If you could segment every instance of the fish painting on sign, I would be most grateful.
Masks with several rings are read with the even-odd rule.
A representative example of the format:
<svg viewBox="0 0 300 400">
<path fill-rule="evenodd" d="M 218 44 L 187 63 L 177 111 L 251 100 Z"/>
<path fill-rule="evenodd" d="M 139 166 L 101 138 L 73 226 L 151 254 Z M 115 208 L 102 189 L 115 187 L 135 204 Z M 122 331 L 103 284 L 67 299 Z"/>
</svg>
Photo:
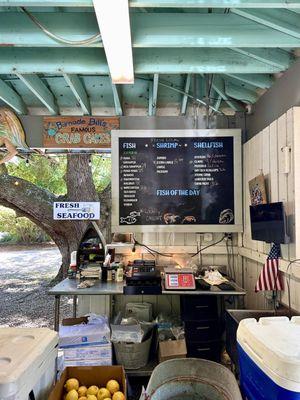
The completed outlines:
<svg viewBox="0 0 300 400">
<path fill-rule="evenodd" d="M 16 115 L 12 111 L 7 108 L 0 108 L 0 147 L 5 147 L 8 153 L 0 160 L 0 164 L 3 164 L 11 160 L 18 152 L 17 148 L 20 148 L 24 150 L 28 150 L 29 149 L 25 141 L 25 134 L 21 123 Z"/>
<path fill-rule="evenodd" d="M 251 205 L 266 204 L 267 204 L 267 195 L 266 191 L 265 178 L 263 174 L 261 174 L 249 181 L 249 188 L 251 201 Z"/>
</svg>

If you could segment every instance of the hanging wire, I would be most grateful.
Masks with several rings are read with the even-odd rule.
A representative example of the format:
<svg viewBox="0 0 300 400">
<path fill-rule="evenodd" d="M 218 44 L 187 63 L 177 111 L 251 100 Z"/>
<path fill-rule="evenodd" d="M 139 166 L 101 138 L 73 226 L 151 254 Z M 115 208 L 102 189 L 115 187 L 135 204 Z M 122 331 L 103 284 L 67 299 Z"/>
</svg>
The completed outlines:
<svg viewBox="0 0 300 400">
<path fill-rule="evenodd" d="M 292 269 L 290 273 L 289 272 L 290 266 L 291 268 L 294 263 L 299 263 L 300 261 L 300 259 L 296 259 L 291 261 L 290 261 L 287 268 L 285 272 L 286 276 L 286 283 L 288 291 L 288 305 L 289 315 L 290 319 L 292 316 L 292 312 L 291 295 L 291 283 Z M 279 275 L 279 269 L 277 275 L 274 285 L 274 287 Z"/>
<path fill-rule="evenodd" d="M 53 33 L 46 28 L 36 17 L 23 7 L 20 7 L 23 12 L 30 18 L 32 22 L 40 28 L 46 35 L 52 39 L 65 44 L 72 46 L 78 46 L 91 44 L 98 41 L 102 41 L 101 39 L 101 35 L 100 33 L 93 36 L 87 39 L 79 41 L 72 41 L 61 37 Z"/>
</svg>

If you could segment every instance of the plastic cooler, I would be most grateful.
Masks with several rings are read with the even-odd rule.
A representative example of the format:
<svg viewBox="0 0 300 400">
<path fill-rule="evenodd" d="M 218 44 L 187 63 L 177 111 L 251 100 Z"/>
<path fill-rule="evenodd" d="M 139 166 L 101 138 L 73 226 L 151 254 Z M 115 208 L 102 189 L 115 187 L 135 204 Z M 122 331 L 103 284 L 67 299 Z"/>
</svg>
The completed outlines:
<svg viewBox="0 0 300 400">
<path fill-rule="evenodd" d="M 294 317 L 290 320 L 286 317 L 265 317 L 258 320 L 252 319 L 245 319 L 240 322 L 237 333 L 240 373 L 240 381 L 243 394 L 249 400 L 300 400 L 300 317 Z"/>
<path fill-rule="evenodd" d="M 47 399 L 55 380 L 58 339 L 57 333 L 46 328 L 0 328 L 0 400 L 28 400 L 29 393 L 33 391 L 36 400 L 43 400 Z"/>
</svg>

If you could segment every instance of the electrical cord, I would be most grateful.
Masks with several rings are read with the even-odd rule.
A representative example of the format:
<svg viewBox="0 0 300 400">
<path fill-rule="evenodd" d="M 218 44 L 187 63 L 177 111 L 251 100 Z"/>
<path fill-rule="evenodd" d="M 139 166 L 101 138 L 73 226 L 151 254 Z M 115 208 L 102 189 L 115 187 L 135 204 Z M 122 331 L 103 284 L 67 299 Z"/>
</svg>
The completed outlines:
<svg viewBox="0 0 300 400">
<path fill-rule="evenodd" d="M 153 257 L 155 253 L 156 254 L 165 257 L 172 257 L 173 255 L 174 254 L 166 253 L 162 253 L 153 249 L 146 245 L 137 241 L 134 237 L 133 239 L 134 243 L 134 246 L 138 246 L 146 248 Z"/>
<path fill-rule="evenodd" d="M 233 278 L 235 282 L 236 280 L 236 273 L 235 264 L 234 249 L 233 239 L 231 239 L 231 256 L 232 262 Z"/>
<path fill-rule="evenodd" d="M 224 235 L 220 240 L 209 245 L 200 249 L 194 254 L 190 257 L 194 257 L 196 256 L 203 251 L 211 247 L 216 245 L 221 242 L 226 238 L 226 235 Z"/>
<path fill-rule="evenodd" d="M 78 46 L 91 44 L 97 41 L 101 41 L 101 35 L 100 33 L 93 36 L 87 39 L 79 41 L 74 41 L 68 40 L 57 35 L 49 31 L 40 21 L 24 7 L 20 7 L 23 12 L 30 18 L 32 22 L 40 28 L 46 35 L 52 39 L 65 44 L 72 46 Z"/>
<path fill-rule="evenodd" d="M 231 257 L 229 249 L 228 240 L 227 238 L 226 242 L 226 246 L 227 258 L 228 269 L 229 277 L 233 279 L 233 274 L 231 262 Z"/>
<path fill-rule="evenodd" d="M 296 259 L 292 261 L 289 262 L 287 269 L 285 273 L 287 274 L 286 278 L 286 282 L 288 290 L 288 302 L 289 316 L 291 319 L 291 295 L 290 288 L 291 274 L 288 274 L 290 268 L 294 263 L 299 262 L 300 262 L 300 259 Z M 276 283 L 279 274 L 279 270 L 275 281 Z"/>
</svg>

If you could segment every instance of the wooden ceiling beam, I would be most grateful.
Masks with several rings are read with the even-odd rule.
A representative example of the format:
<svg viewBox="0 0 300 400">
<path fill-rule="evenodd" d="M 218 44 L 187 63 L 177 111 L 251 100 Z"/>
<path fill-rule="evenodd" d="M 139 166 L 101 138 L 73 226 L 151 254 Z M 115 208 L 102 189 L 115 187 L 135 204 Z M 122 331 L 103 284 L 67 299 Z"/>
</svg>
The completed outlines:
<svg viewBox="0 0 300 400">
<path fill-rule="evenodd" d="M 45 84 L 37 75 L 33 74 L 23 74 L 16 72 L 16 74 L 18 77 L 27 87 L 41 102 L 50 112 L 50 113 L 54 115 L 58 114 L 58 108 L 54 96 Z"/>
<path fill-rule="evenodd" d="M 289 33 L 273 28 L 275 21 L 271 27 L 240 15 L 213 13 L 209 14 L 191 13 L 131 13 L 132 44 L 134 48 L 224 48 L 228 47 L 235 48 L 295 48 L 300 47 L 300 37 L 295 37 L 297 28 L 290 25 Z M 72 45 L 50 38 L 23 13 L 17 12 L 0 12 L 0 45 L 4 47 L 10 46 L 15 47 L 72 47 Z M 33 13 L 37 19 L 50 31 L 71 41 L 85 40 L 99 32 L 98 26 L 94 13 L 65 12 L 45 13 Z M 103 47 L 100 40 L 87 46 L 81 47 Z M 295 18 L 299 17 L 295 13 L 291 13 Z M 289 35 L 293 29 L 295 36 Z M 286 13 L 282 9 L 279 13 Z M 17 34 L 15 27 L 18 27 Z"/>
<path fill-rule="evenodd" d="M 84 115 L 90 115 L 91 113 L 91 107 L 89 99 L 86 91 L 83 84 L 80 79 L 76 74 L 63 74 L 65 80 L 75 97 L 78 102 L 79 103 Z"/>
<path fill-rule="evenodd" d="M 235 74 L 263 74 L 274 73 L 282 71 L 282 67 L 266 63 L 246 55 L 237 53 L 229 49 L 196 49 L 184 48 L 179 51 L 176 49 L 134 49 L 134 68 L 136 74 L 159 74 L 220 73 L 224 74 L 228 73 Z M 0 74 L 54 74 L 109 75 L 108 67 L 103 49 L 77 49 L 72 48 L 60 49 L 48 49 L 42 48 L 38 51 L 31 49 L 2 48 L 0 54 Z"/>
<path fill-rule="evenodd" d="M 0 99 L 15 111 L 19 114 L 26 114 L 27 112 L 27 108 L 23 100 L 20 95 L 11 88 L 7 83 L 0 79 Z"/>
<path fill-rule="evenodd" d="M 224 8 L 228 7 L 233 8 L 281 8 L 285 9 L 294 8 L 300 8 L 300 0 L 291 0 L 287 2 L 286 0 L 209 0 L 129 0 L 130 7 L 135 8 L 180 8 Z M 4 6 L 17 7 L 21 6 L 26 7 L 93 7 L 93 3 L 92 0 L 49 0 L 45 1 L 39 0 L 0 0 L 0 6 Z"/>
</svg>

